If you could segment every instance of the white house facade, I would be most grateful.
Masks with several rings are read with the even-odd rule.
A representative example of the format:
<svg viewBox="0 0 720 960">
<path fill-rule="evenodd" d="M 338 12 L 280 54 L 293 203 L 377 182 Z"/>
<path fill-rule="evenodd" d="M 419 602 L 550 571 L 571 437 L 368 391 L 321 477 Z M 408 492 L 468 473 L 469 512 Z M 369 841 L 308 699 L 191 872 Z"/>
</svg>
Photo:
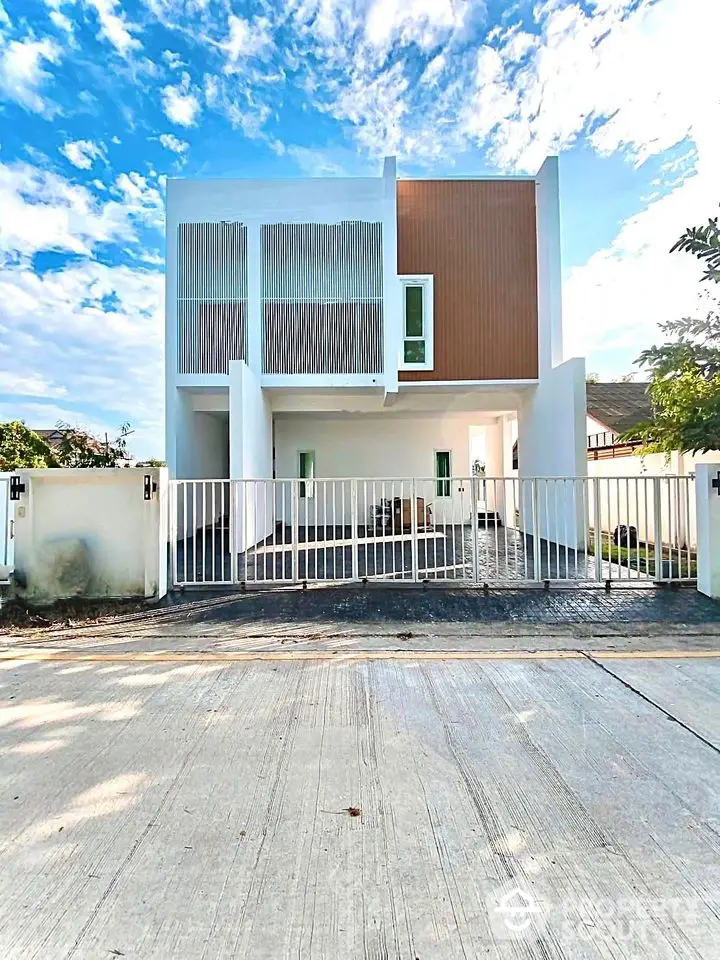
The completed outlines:
<svg viewBox="0 0 720 960">
<path fill-rule="evenodd" d="M 166 369 L 167 461 L 174 478 L 433 477 L 439 473 L 468 477 L 473 459 L 472 437 L 484 436 L 482 456 L 488 476 L 510 473 L 510 420 L 518 419 L 521 476 L 578 476 L 585 472 L 584 364 L 580 359 L 562 363 L 558 181 L 557 158 L 549 158 L 535 178 L 464 180 L 397 180 L 394 160 L 386 159 L 380 178 L 276 180 L 169 180 L 167 194 Z"/>
</svg>

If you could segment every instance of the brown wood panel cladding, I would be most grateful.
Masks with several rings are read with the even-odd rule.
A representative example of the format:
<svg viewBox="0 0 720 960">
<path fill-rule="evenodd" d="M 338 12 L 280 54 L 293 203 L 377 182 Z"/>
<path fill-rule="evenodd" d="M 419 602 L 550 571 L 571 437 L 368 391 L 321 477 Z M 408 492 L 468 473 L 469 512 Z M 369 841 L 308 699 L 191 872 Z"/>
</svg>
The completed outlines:
<svg viewBox="0 0 720 960">
<path fill-rule="evenodd" d="M 403 274 L 434 274 L 434 371 L 400 371 L 400 380 L 475 380 L 536 378 L 538 374 L 535 181 L 398 181 L 398 273 Z"/>
</svg>

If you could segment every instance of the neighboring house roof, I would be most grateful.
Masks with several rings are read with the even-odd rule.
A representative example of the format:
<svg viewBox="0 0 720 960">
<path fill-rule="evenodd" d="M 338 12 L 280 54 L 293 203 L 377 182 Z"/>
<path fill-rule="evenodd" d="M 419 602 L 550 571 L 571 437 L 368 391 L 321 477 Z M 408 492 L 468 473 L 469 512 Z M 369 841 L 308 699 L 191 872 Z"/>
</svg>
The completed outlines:
<svg viewBox="0 0 720 960">
<path fill-rule="evenodd" d="M 35 429 L 31 428 L 35 434 L 36 434 L 50 446 L 55 448 L 58 447 L 63 438 L 63 432 L 57 429 Z"/>
<path fill-rule="evenodd" d="M 52 448 L 58 449 L 63 439 L 65 431 L 56 428 L 48 429 L 35 429 L 31 428 L 34 432 Z M 93 438 L 88 435 L 90 442 L 90 446 L 97 450 L 101 449 L 101 444 Z"/>
<path fill-rule="evenodd" d="M 631 429 L 639 423 L 653 420 L 653 411 L 650 397 L 647 391 L 650 384 L 633 382 L 591 383 L 586 384 L 587 398 L 587 413 L 615 433 L 621 434 Z"/>
</svg>

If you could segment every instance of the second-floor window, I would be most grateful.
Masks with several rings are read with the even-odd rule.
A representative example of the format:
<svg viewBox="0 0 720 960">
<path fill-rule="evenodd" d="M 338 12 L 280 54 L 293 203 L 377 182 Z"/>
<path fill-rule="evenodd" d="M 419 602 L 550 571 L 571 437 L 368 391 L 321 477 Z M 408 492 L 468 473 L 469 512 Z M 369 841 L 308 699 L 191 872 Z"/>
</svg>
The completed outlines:
<svg viewBox="0 0 720 960">
<path fill-rule="evenodd" d="M 433 369 L 433 276 L 402 277 L 403 293 L 403 341 L 401 359 L 401 369 Z"/>
</svg>

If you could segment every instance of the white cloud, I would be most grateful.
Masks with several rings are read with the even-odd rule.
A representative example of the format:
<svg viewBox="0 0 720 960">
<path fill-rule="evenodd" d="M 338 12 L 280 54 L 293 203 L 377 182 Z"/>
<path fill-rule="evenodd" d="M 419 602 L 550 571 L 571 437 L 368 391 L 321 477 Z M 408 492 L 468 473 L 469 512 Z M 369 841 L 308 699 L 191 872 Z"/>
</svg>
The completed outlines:
<svg viewBox="0 0 720 960">
<path fill-rule="evenodd" d="M 299 145 L 289 145 L 285 151 L 297 164 L 303 175 L 311 177 L 322 177 L 377 176 L 377 165 L 372 161 L 368 162 L 365 158 L 359 156 L 357 151 L 339 147 L 323 149 L 310 148 Z"/>
<path fill-rule="evenodd" d="M 60 58 L 60 49 L 52 40 L 45 38 L 38 40 L 27 38 L 23 40 L 13 40 L 3 45 L 0 36 L 0 95 L 6 99 L 15 101 L 32 112 L 50 115 L 58 110 L 55 105 L 41 96 L 40 90 L 51 78 L 50 73 L 43 68 L 43 63 L 57 63 Z"/>
<path fill-rule="evenodd" d="M 472 0 L 372 0 L 366 22 L 366 37 L 375 46 L 385 46 L 391 42 L 414 43 L 425 49 L 430 49 L 452 32 L 463 28 L 472 11 Z"/>
<path fill-rule="evenodd" d="M 5 373 L 0 384 L 23 386 L 24 392 L 40 398 L 65 398 L 74 404 L 95 409 L 93 419 L 75 410 L 26 401 L 1 404 L 0 419 L 19 417 L 38 427 L 51 426 L 60 419 L 97 429 L 115 431 L 122 422 L 129 419 L 138 432 L 133 435 L 132 449 L 143 456 L 158 455 L 162 448 L 162 311 L 163 277 L 161 271 L 100 264 L 91 261 L 39 276 L 27 267 L 9 266 L 0 269 L 0 366 Z"/>
<path fill-rule="evenodd" d="M 0 394 L 14 394 L 24 396 L 28 396 L 52 398 L 60 398 L 66 396 L 68 392 L 67 388 L 56 384 L 51 380 L 42 375 L 33 374 L 28 375 L 6 371 L 0 371 Z"/>
<path fill-rule="evenodd" d="M 120 174 L 112 188 L 110 198 L 101 202 L 86 187 L 71 183 L 53 172 L 21 163 L 6 165 L 0 163 L 0 208 L 4 212 L 0 234 L 0 262 L 28 258 L 40 250 L 54 250 L 89 256 L 98 244 L 113 242 L 135 242 L 137 238 L 136 224 L 140 222 L 158 226 L 162 223 L 163 201 L 159 191 L 138 173 Z"/>
<path fill-rule="evenodd" d="M 74 33 L 73 23 L 67 15 L 58 10 L 52 10 L 49 15 L 50 20 L 58 29 L 62 30 L 72 37 Z"/>
<path fill-rule="evenodd" d="M 245 58 L 269 53 L 273 46 L 272 36 L 269 21 L 264 17 L 258 17 L 252 22 L 234 14 L 230 14 L 228 18 L 228 37 L 221 45 L 227 56 L 225 71 L 230 72 L 237 68 L 238 62 Z"/>
<path fill-rule="evenodd" d="M 698 299 L 703 290 L 713 294 L 713 289 L 700 283 L 702 269 L 698 261 L 684 253 L 669 254 L 670 248 L 688 224 L 701 223 L 718 212 L 716 185 L 700 170 L 667 195 L 657 198 L 624 223 L 610 246 L 595 253 L 586 264 L 572 270 L 564 286 L 565 355 L 601 354 L 600 360 L 593 365 L 604 377 L 624 373 L 642 350 L 658 339 L 658 325 L 669 320 L 700 314 Z"/>
<path fill-rule="evenodd" d="M 160 134 L 159 139 L 160 143 L 167 149 L 181 155 L 189 149 L 189 142 L 180 139 L 173 134 Z"/>
<path fill-rule="evenodd" d="M 120 6 L 119 0 L 83 0 L 86 4 L 95 10 L 100 27 L 100 35 L 110 42 L 121 55 L 125 56 L 133 49 L 139 49 L 141 45 L 140 41 L 131 32 L 139 32 L 139 26 L 128 23 Z"/>
<path fill-rule="evenodd" d="M 95 142 L 87 140 L 68 141 L 59 148 L 59 152 L 63 154 L 73 165 L 80 169 L 87 170 L 91 168 L 95 160 L 106 157 L 106 150 L 105 145 L 101 142 Z"/>
<path fill-rule="evenodd" d="M 87 430 L 96 435 L 102 435 L 107 430 L 109 436 L 117 436 L 119 424 L 107 424 L 100 420 L 85 417 L 69 407 L 61 407 L 56 404 L 35 401 L 13 399 L 12 401 L 0 402 L 0 422 L 11 420 L 21 420 L 32 429 L 41 430 L 54 428 L 58 422 L 68 423 L 72 426 Z"/>
<path fill-rule="evenodd" d="M 162 330 L 163 276 L 158 259 L 163 218 L 162 194 L 156 183 L 134 171 L 119 174 L 106 191 L 102 202 L 86 187 L 74 184 L 54 173 L 24 164 L 0 165 L 0 207 L 3 211 L 0 251 L 0 391 L 44 399 L 65 398 L 73 404 L 98 410 L 96 422 L 111 431 L 128 418 L 139 431 L 133 436 L 133 449 L 145 456 L 162 452 Z M 4 403 L 0 417 L 23 417 L 38 426 L 52 425 L 58 418 L 93 426 L 90 418 L 67 409 L 60 414 L 51 406 L 22 402 Z M 32 267 L 32 254 L 48 249 L 85 257 L 39 275 Z M 133 261 L 108 265 L 91 258 L 100 243 L 119 243 Z M 138 224 L 149 228 L 157 239 L 155 251 L 145 231 L 141 248 L 138 235 Z"/>
<path fill-rule="evenodd" d="M 120 173 L 115 182 L 115 190 L 121 194 L 124 202 L 124 209 L 128 217 L 140 220 L 158 229 L 162 228 L 164 221 L 164 206 L 162 194 L 158 188 L 149 182 L 147 178 L 136 172 Z"/>
<path fill-rule="evenodd" d="M 571 274 L 565 288 L 566 344 L 571 352 L 614 350 L 620 369 L 657 335 L 657 322 L 695 310 L 699 271 L 692 259 L 667 251 L 687 223 L 700 222 L 717 212 L 720 159 L 720 103 L 715 83 L 698 81 L 698 64 L 715 63 L 720 24 L 720 4 L 715 0 L 602 0 L 586 3 L 561 0 L 534 4 L 532 27 L 522 22 L 519 8 L 480 42 L 467 42 L 468 7 L 421 0 L 388 0 L 369 4 L 320 0 L 294 0 L 291 14 L 306 32 L 296 31 L 291 61 L 302 66 L 304 88 L 314 106 L 340 120 L 362 150 L 374 156 L 395 151 L 403 161 L 446 170 L 465 149 L 482 150 L 489 161 L 506 172 L 535 172 L 547 154 L 571 149 L 582 137 L 600 157 L 622 153 L 636 168 L 672 149 L 683 154 L 682 160 L 666 164 L 655 194 L 638 200 L 638 213 L 622 225 L 614 242 Z M 291 147 L 287 151 L 303 167 L 311 170 L 314 157 Z"/>
<path fill-rule="evenodd" d="M 162 54 L 163 59 L 171 69 L 179 69 L 186 65 L 178 53 L 170 50 L 164 50 Z"/>
<path fill-rule="evenodd" d="M 191 126 L 195 124 L 201 109 L 198 98 L 192 88 L 189 73 L 183 72 L 181 79 L 181 83 L 175 86 L 169 85 L 163 88 L 161 92 L 164 112 L 170 121 L 182 126 Z"/>
</svg>

